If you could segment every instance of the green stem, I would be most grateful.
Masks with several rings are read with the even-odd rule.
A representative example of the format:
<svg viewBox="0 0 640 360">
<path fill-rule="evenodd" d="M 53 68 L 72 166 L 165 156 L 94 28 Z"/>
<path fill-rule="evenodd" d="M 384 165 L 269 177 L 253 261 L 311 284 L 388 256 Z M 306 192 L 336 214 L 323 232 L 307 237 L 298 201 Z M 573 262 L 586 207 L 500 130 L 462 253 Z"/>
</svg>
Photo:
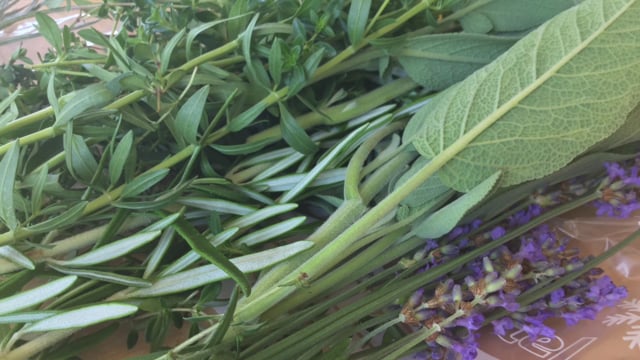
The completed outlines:
<svg viewBox="0 0 640 360">
<path fill-rule="evenodd" d="M 372 33 L 359 43 L 350 46 L 334 57 L 331 60 L 319 67 L 314 75 L 314 78 L 322 78 L 336 66 L 355 54 L 357 51 L 366 46 L 373 40 L 377 39 L 395 30 L 415 16 L 425 11 L 428 7 L 428 1 L 421 1 L 397 18 L 391 23 L 386 25 Z"/>
<path fill-rule="evenodd" d="M 296 122 L 304 129 L 320 125 L 336 125 L 347 121 L 364 114 L 412 90 L 418 86 L 414 81 L 407 77 L 391 82 L 357 98 L 345 102 L 322 111 L 322 114 L 318 112 L 311 112 L 298 117 Z M 268 138 L 279 139 L 282 137 L 281 126 L 275 126 L 258 133 L 247 138 L 247 143 L 254 143 Z"/>
</svg>

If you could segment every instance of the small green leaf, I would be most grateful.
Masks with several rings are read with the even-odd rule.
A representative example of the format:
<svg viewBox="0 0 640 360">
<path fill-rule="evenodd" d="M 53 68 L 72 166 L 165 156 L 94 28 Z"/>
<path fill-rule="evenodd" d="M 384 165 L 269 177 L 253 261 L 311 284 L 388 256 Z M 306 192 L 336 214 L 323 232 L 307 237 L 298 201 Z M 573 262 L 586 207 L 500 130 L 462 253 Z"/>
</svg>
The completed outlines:
<svg viewBox="0 0 640 360">
<path fill-rule="evenodd" d="M 126 163 L 129 157 L 133 143 L 133 131 L 128 131 L 122 138 L 116 147 L 111 157 L 109 164 L 109 171 L 110 181 L 112 185 L 116 184 L 121 176 Z"/>
<path fill-rule="evenodd" d="M 57 229 L 63 226 L 71 224 L 77 219 L 81 217 L 86 206 L 89 203 L 85 201 L 81 201 L 59 215 L 37 224 L 29 226 L 27 229 L 34 232 L 47 232 L 52 230 Z"/>
<path fill-rule="evenodd" d="M 101 83 L 97 84 L 93 84 L 66 96 L 67 100 L 60 110 L 53 127 L 62 127 L 75 117 L 86 112 L 87 110 L 99 108 L 106 105 L 114 99 L 116 95 L 105 83 Z M 67 96 L 71 96 L 69 100 Z"/>
<path fill-rule="evenodd" d="M 248 234 L 237 240 L 237 244 L 242 245 L 252 246 L 263 243 L 286 233 L 303 224 L 306 220 L 306 216 L 301 216 L 297 217 L 294 217 L 285 221 L 268 226 L 258 230 L 255 230 Z"/>
<path fill-rule="evenodd" d="M 38 24 L 38 28 L 39 34 L 43 36 L 56 50 L 59 54 L 63 52 L 63 43 L 62 34 L 56 22 L 44 12 L 38 11 L 35 13 L 35 17 Z"/>
<path fill-rule="evenodd" d="M 490 31 L 499 32 L 512 32 L 526 30 L 541 24 L 561 12 L 577 4 L 576 0 L 539 0 L 534 2 L 527 0 L 493 0 L 487 1 L 470 3 L 466 2 L 459 2 L 459 3 L 474 9 L 459 20 L 465 32 L 486 33 Z"/>
<path fill-rule="evenodd" d="M 57 314 L 32 324 L 22 329 L 21 333 L 43 332 L 67 329 L 73 329 L 80 328 L 128 316 L 136 312 L 139 309 L 134 305 L 115 303 L 102 304 L 89 306 Z"/>
<path fill-rule="evenodd" d="M 17 294 L 7 298 L 0 299 L 0 315 L 12 313 L 35 306 L 55 297 L 64 292 L 77 280 L 77 276 L 65 276 L 67 277 L 60 278 L 43 285 L 27 290 L 22 291 Z"/>
<path fill-rule="evenodd" d="M 208 85 L 201 88 L 192 95 L 181 107 L 178 111 L 174 120 L 174 127 L 177 134 L 186 144 L 198 144 L 196 139 L 198 130 L 203 114 L 207 98 L 209 94 L 209 87 Z"/>
<path fill-rule="evenodd" d="M 149 278 L 158 268 L 160 266 L 161 262 L 171 246 L 172 242 L 175 232 L 175 228 L 166 228 L 163 232 L 159 239 L 155 248 L 151 252 L 148 257 L 147 265 L 146 265 L 144 273 L 142 277 L 145 279 Z"/>
<path fill-rule="evenodd" d="M 185 197 L 177 201 L 181 204 L 192 207 L 209 211 L 214 211 L 226 214 L 245 215 L 252 213 L 257 210 L 256 208 L 249 206 L 232 202 L 227 200 L 193 197 Z"/>
<path fill-rule="evenodd" d="M 223 154 L 228 155 L 244 155 L 254 153 L 275 142 L 278 139 L 274 137 L 275 138 L 268 138 L 261 140 L 249 143 L 236 145 L 223 145 L 215 144 L 211 145 L 212 148 L 218 151 Z"/>
<path fill-rule="evenodd" d="M 185 35 L 185 29 L 182 29 L 171 38 L 164 47 L 161 53 L 160 60 L 160 65 L 159 74 L 165 74 L 167 70 L 171 60 L 171 56 L 175 48 Z"/>
<path fill-rule="evenodd" d="M 412 207 L 417 207 L 429 202 L 447 192 L 449 188 L 441 182 L 439 178 L 436 174 L 423 183 L 406 198 L 400 203 Z M 422 168 L 428 164 L 430 160 L 422 157 L 420 157 L 414 161 L 409 170 L 404 173 L 395 183 L 394 188 L 398 188 Z"/>
<path fill-rule="evenodd" d="M 121 195 L 123 199 L 124 198 L 131 197 L 141 194 L 161 181 L 169 174 L 170 170 L 168 169 L 161 169 L 159 170 L 149 171 L 142 174 L 135 178 L 130 182 L 125 185 Z"/>
<path fill-rule="evenodd" d="M 270 206 L 252 212 L 248 214 L 241 217 L 234 219 L 225 225 L 229 228 L 233 227 L 244 228 L 258 224 L 272 217 L 285 213 L 289 212 L 297 208 L 298 204 L 293 203 L 289 204 L 282 204 Z"/>
<path fill-rule="evenodd" d="M 520 38 L 513 36 L 501 36 L 461 33 L 450 33 L 448 34 L 441 34 L 420 36 L 397 40 L 390 40 L 381 45 L 392 55 L 398 58 L 399 62 L 413 80 L 424 86 L 429 90 L 442 90 L 462 80 L 478 69 L 492 61 L 511 47 Z"/>
<path fill-rule="evenodd" d="M 119 258 L 150 242 L 159 236 L 161 232 L 159 231 L 155 231 L 151 232 L 141 232 L 125 238 L 94 249 L 84 254 L 75 257 L 69 260 L 49 260 L 53 263 L 69 267 L 79 267 L 95 265 L 101 263 Z"/>
<path fill-rule="evenodd" d="M 235 312 L 236 306 L 240 297 L 239 295 L 238 286 L 235 286 L 232 292 L 226 308 L 225 313 L 210 341 L 207 345 L 216 345 L 222 342 L 224 336 L 231 325 L 233 321 L 233 317 Z"/>
<path fill-rule="evenodd" d="M 497 186 L 502 172 L 496 172 L 473 189 L 434 213 L 421 223 L 414 226 L 412 230 L 416 235 L 427 238 L 437 238 L 449 232 L 456 226 L 466 213 L 487 197 Z"/>
<path fill-rule="evenodd" d="M 185 269 L 200 259 L 200 257 L 195 251 L 191 250 L 172 263 L 161 271 L 160 276 L 163 277 L 172 274 L 177 273 Z M 224 243 L 230 239 L 238 232 L 239 228 L 233 227 L 234 228 L 229 228 L 218 234 L 207 240 L 214 246 L 218 246 Z"/>
<path fill-rule="evenodd" d="M 90 183 L 98 168 L 98 164 L 82 136 L 74 134 L 65 134 L 63 142 L 66 155 L 65 160 L 67 167 L 73 176 L 77 179 L 87 184 Z"/>
<path fill-rule="evenodd" d="M 9 261 L 26 269 L 31 270 L 35 270 L 35 264 L 27 257 L 13 247 L 7 245 L 5 246 L 0 246 L 0 257 L 4 258 Z"/>
<path fill-rule="evenodd" d="M 229 275 L 241 288 L 246 297 L 250 295 L 251 287 L 245 274 L 240 270 L 221 253 L 217 248 L 210 244 L 208 240 L 187 221 L 182 218 L 177 220 L 174 224 L 176 230 L 196 253 Z"/>
<path fill-rule="evenodd" d="M 42 320 L 52 316 L 60 312 L 54 311 L 33 311 L 31 312 L 14 313 L 7 315 L 0 315 L 0 324 L 11 324 L 30 323 Z"/>
<path fill-rule="evenodd" d="M 282 70 L 284 65 L 283 63 L 282 44 L 281 46 L 282 40 L 279 38 L 275 38 L 272 45 L 269 53 L 268 62 L 269 73 L 270 73 L 274 83 L 279 84 L 282 79 Z"/>
<path fill-rule="evenodd" d="M 114 273 L 92 270 L 78 269 L 68 268 L 51 264 L 48 266 L 61 273 L 68 275 L 73 275 L 84 278 L 131 287 L 141 288 L 150 287 L 152 282 L 138 278 Z"/>
<path fill-rule="evenodd" d="M 352 0 L 349 10 L 347 20 L 347 32 L 351 45 L 358 45 L 363 40 L 365 33 L 365 29 L 369 18 L 369 14 L 371 6 L 371 0 Z"/>
<path fill-rule="evenodd" d="M 51 107 L 54 111 L 55 116 L 58 117 L 60 113 L 60 105 L 57 97 L 55 91 L 55 80 L 56 76 L 55 74 L 55 70 L 52 70 L 48 75 L 49 77 L 47 87 L 47 99 Z"/>
<path fill-rule="evenodd" d="M 230 16 L 223 19 L 213 21 L 201 24 L 191 29 L 187 35 L 186 40 L 186 46 L 185 44 L 187 59 L 192 59 L 192 44 L 196 37 L 201 33 L 219 24 L 238 19 L 246 16 L 250 13 L 246 13 L 235 16 Z"/>
<path fill-rule="evenodd" d="M 181 292 L 193 289 L 208 284 L 230 278 L 227 273 L 214 265 L 206 265 L 200 267 L 188 270 L 163 277 L 159 279 L 149 288 L 139 289 L 128 294 L 128 298 L 152 297 Z M 313 243 L 309 241 L 299 241 L 290 244 L 232 259 L 231 261 L 241 272 L 246 273 L 255 272 L 274 265 L 286 259 L 312 247 Z"/>
<path fill-rule="evenodd" d="M 0 186 L 0 218 L 5 225 L 11 230 L 15 230 L 18 225 L 14 205 L 14 195 L 15 179 L 17 171 L 19 156 L 19 146 L 18 141 L 14 141 L 5 155 L 0 163 Z"/>
<path fill-rule="evenodd" d="M 48 175 L 48 164 L 45 162 L 41 168 L 35 174 L 35 180 L 32 187 L 31 194 L 31 199 L 32 213 L 35 215 L 39 214 L 42 207 L 42 197 L 45 187 L 47 183 Z"/>
<path fill-rule="evenodd" d="M 290 113 L 283 103 L 279 103 L 280 115 L 280 123 L 283 139 L 293 148 L 300 153 L 308 155 L 315 153 L 318 149 L 318 147 Z"/>
<path fill-rule="evenodd" d="M 312 78 L 322 59 L 323 58 L 325 49 L 321 48 L 317 50 L 306 59 L 303 66 L 304 66 L 306 77 L 307 79 Z"/>
<path fill-rule="evenodd" d="M 267 109 L 270 104 L 265 101 L 266 100 L 261 100 L 234 118 L 228 123 L 227 128 L 232 132 L 236 132 L 241 130 L 245 128 L 251 124 L 261 114 Z"/>
</svg>

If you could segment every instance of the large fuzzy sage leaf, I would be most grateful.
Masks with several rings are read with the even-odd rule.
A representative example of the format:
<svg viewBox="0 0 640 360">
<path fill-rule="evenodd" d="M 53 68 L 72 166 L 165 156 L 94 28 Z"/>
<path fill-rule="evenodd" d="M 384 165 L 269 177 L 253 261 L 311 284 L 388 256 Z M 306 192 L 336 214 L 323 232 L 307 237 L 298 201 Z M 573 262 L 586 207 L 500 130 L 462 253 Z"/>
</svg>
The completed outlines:
<svg viewBox="0 0 640 360">
<path fill-rule="evenodd" d="M 508 186 L 544 176 L 559 169 L 587 149 L 615 132 L 623 123 L 640 98 L 640 66 L 636 61 L 640 56 L 640 47 L 634 39 L 640 35 L 636 20 L 640 14 L 640 0 L 588 0 L 554 18 L 525 37 L 495 61 L 441 94 L 416 113 L 405 130 L 404 141 L 411 141 L 424 157 L 433 158 L 441 154 L 448 159 L 452 158 L 438 173 L 443 182 L 459 191 L 466 192 L 497 171 L 504 171 L 501 186 Z"/>
<path fill-rule="evenodd" d="M 462 80 L 478 69 L 492 61 L 512 46 L 521 37 L 515 36 L 499 36 L 463 33 L 450 33 L 444 34 L 429 35 L 398 39 L 377 43 L 392 55 L 397 57 L 402 66 L 413 80 L 430 90 L 442 90 Z"/>
<path fill-rule="evenodd" d="M 525 30 L 537 26 L 560 12 L 567 9 L 581 0 L 538 0 L 534 1 L 528 0 L 475 0 L 468 4 L 465 2 L 459 2 L 467 6 L 462 11 L 467 14 L 460 19 L 460 23 L 466 32 L 483 33 L 487 33 L 491 31 L 498 32 L 509 32 Z"/>
</svg>

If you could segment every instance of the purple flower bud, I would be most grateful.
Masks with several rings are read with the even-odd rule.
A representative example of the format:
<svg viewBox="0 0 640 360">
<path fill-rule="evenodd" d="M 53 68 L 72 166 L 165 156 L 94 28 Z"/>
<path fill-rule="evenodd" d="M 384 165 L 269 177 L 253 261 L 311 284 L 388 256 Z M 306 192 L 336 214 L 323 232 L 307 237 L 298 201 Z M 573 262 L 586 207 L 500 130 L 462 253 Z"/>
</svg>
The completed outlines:
<svg viewBox="0 0 640 360">
<path fill-rule="evenodd" d="M 483 326 L 484 322 L 484 316 L 479 313 L 473 313 L 468 316 L 456 319 L 455 325 L 463 327 L 467 329 L 471 332 L 479 329 Z"/>
<path fill-rule="evenodd" d="M 498 226 L 491 230 L 490 235 L 492 239 L 492 240 L 496 240 L 502 237 L 506 234 L 506 230 L 502 227 L 500 226 Z"/>
<path fill-rule="evenodd" d="M 514 328 L 514 324 L 511 318 L 507 317 L 504 317 L 504 318 L 493 321 L 492 324 L 494 329 L 494 333 L 502 336 L 506 335 L 506 331 Z"/>
<path fill-rule="evenodd" d="M 423 288 L 420 288 L 412 294 L 408 301 L 408 306 L 412 308 L 414 308 L 418 306 L 422 303 L 423 298 L 424 290 Z"/>
</svg>

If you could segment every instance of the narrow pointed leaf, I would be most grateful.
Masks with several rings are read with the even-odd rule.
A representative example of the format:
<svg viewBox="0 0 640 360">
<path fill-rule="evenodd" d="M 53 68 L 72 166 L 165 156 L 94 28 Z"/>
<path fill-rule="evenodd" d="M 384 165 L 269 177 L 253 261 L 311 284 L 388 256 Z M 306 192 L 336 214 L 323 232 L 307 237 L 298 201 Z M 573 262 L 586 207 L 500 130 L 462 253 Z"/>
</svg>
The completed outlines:
<svg viewBox="0 0 640 360">
<path fill-rule="evenodd" d="M 154 231 L 150 232 L 142 232 L 97 248 L 86 253 L 75 257 L 70 260 L 60 261 L 55 261 L 56 264 L 72 267 L 77 267 L 90 266 L 112 260 L 127 254 L 136 249 L 150 242 L 160 235 L 161 231 Z"/>
<path fill-rule="evenodd" d="M 315 142 L 314 143 L 302 127 L 298 124 L 296 120 L 282 103 L 279 104 L 280 114 L 280 125 L 282 132 L 283 139 L 293 148 L 297 151 L 303 154 L 312 154 L 317 151 L 318 147 Z"/>
<path fill-rule="evenodd" d="M 108 272 L 93 270 L 77 269 L 58 266 L 52 264 L 48 265 L 53 269 L 63 274 L 69 275 L 73 275 L 84 278 L 131 287 L 142 288 L 151 286 L 151 282 L 147 280 L 129 276 Z"/>
<path fill-rule="evenodd" d="M 202 118 L 207 98 L 209 94 L 209 87 L 208 85 L 201 88 L 192 95 L 181 107 L 178 111 L 174 120 L 175 130 L 178 134 L 177 135 L 188 144 L 196 144 L 197 140 L 196 139 L 200 122 Z"/>
<path fill-rule="evenodd" d="M 133 132 L 129 130 L 122 138 L 116 147 L 109 162 L 109 169 L 110 183 L 113 185 L 117 183 L 121 176 L 130 153 L 133 143 Z"/>
<path fill-rule="evenodd" d="M 75 220 L 81 217 L 86 206 L 89 203 L 85 201 L 81 201 L 76 204 L 61 214 L 42 222 L 28 227 L 27 230 L 35 232 L 45 232 L 53 230 L 61 227 L 64 225 L 72 224 L 74 220 Z"/>
<path fill-rule="evenodd" d="M 237 243 L 243 245 L 252 246 L 263 243 L 291 231 L 305 222 L 306 218 L 305 216 L 299 216 L 284 221 L 252 232 L 238 239 Z"/>
<path fill-rule="evenodd" d="M 473 189 L 434 213 L 423 222 L 412 229 L 415 234 L 422 237 L 434 239 L 444 235 L 456 227 L 466 213 L 476 206 L 483 200 L 497 187 L 502 172 L 497 172 L 484 181 Z"/>
<path fill-rule="evenodd" d="M 14 205 L 14 189 L 19 157 L 19 145 L 17 141 L 14 141 L 9 149 L 0 162 L 0 185 L 0 219 L 10 230 L 15 230 L 18 225 Z"/>
<path fill-rule="evenodd" d="M 0 324 L 8 324 L 29 323 L 39 321 L 45 319 L 59 313 L 56 311 L 33 311 L 31 312 L 26 312 L 4 315 L 0 315 Z"/>
<path fill-rule="evenodd" d="M 256 208 L 249 206 L 225 200 L 194 197 L 187 197 L 179 200 L 179 203 L 185 205 L 205 210 L 238 215 L 246 215 L 252 213 L 257 210 Z"/>
<path fill-rule="evenodd" d="M 43 332 L 67 329 L 73 329 L 85 327 L 107 321 L 125 317 L 135 313 L 138 309 L 137 307 L 129 304 L 111 303 L 89 306 L 69 311 L 52 316 L 32 324 L 21 330 L 22 333 Z"/>
<path fill-rule="evenodd" d="M 160 74 L 164 74 L 167 70 L 170 63 L 172 53 L 178 44 L 183 38 L 185 34 L 185 29 L 182 29 L 171 38 L 167 43 L 163 49 L 161 53 L 160 62 Z"/>
<path fill-rule="evenodd" d="M 22 291 L 15 295 L 4 299 L 0 299 L 0 315 L 12 313 L 35 306 L 55 297 L 70 288 L 77 279 L 77 276 L 65 276 L 67 277 L 60 278 L 43 285 L 28 290 Z"/>
<path fill-rule="evenodd" d="M 207 265 L 196 268 L 164 277 L 159 279 L 149 288 L 137 290 L 128 294 L 127 297 L 131 298 L 157 296 L 181 292 L 229 278 L 227 273 L 214 265 Z M 292 256 L 313 246 L 313 243 L 308 241 L 299 241 L 287 245 L 244 256 L 232 259 L 231 261 L 238 269 L 244 273 L 249 273 L 261 270 L 276 264 Z"/>
<path fill-rule="evenodd" d="M 72 119 L 77 116 L 86 112 L 87 110 L 101 107 L 107 104 L 114 99 L 116 94 L 104 83 L 93 84 L 75 92 L 69 100 L 62 106 L 54 124 L 54 127 L 62 127 Z"/>
<path fill-rule="evenodd" d="M 371 0 L 352 0 L 349 10 L 347 20 L 347 34 L 352 45 L 358 45 L 362 41 L 367 23 L 369 18 L 369 14 L 371 6 Z"/>
<path fill-rule="evenodd" d="M 73 176 L 85 183 L 89 183 L 92 179 L 98 167 L 98 164 L 82 136 L 74 134 L 65 134 L 64 139 L 64 146 L 66 155 L 65 160 L 68 168 Z"/>
<path fill-rule="evenodd" d="M 146 191 L 164 179 L 169 173 L 169 169 L 162 169 L 158 170 L 146 172 L 137 177 L 130 182 L 126 184 L 122 192 L 121 197 L 124 198 L 135 196 L 140 194 Z"/>
<path fill-rule="evenodd" d="M 13 247 L 8 245 L 6 246 L 0 246 L 0 257 L 4 258 L 9 261 L 22 267 L 29 270 L 35 270 L 35 265 L 32 260 L 27 257 Z"/>
<path fill-rule="evenodd" d="M 412 141 L 417 150 L 425 157 L 432 158 L 441 154 L 450 160 L 439 172 L 441 181 L 459 191 L 466 192 L 497 171 L 504 171 L 501 186 L 507 186 L 542 177 L 559 169 L 592 146 L 613 133 L 625 122 L 627 115 L 636 105 L 640 96 L 640 65 L 632 59 L 640 58 L 640 46 L 629 46 L 629 39 L 640 36 L 640 28 L 634 24 L 640 13 L 640 2 L 635 0 L 587 0 L 557 16 L 526 36 L 498 59 L 437 96 L 414 116 L 405 130 L 404 141 Z"/>
<path fill-rule="evenodd" d="M 35 17 L 38 24 L 38 28 L 39 34 L 43 36 L 56 50 L 60 54 L 63 50 L 63 44 L 62 33 L 59 28 L 56 22 L 44 12 L 38 11 L 35 13 Z"/>
<path fill-rule="evenodd" d="M 182 218 L 177 220 L 174 224 L 176 230 L 196 253 L 229 275 L 230 278 L 234 279 L 241 288 L 245 296 L 249 296 L 251 289 L 249 282 L 245 274 L 224 256 L 221 251 L 209 243 L 209 241 L 186 220 Z"/>
</svg>

